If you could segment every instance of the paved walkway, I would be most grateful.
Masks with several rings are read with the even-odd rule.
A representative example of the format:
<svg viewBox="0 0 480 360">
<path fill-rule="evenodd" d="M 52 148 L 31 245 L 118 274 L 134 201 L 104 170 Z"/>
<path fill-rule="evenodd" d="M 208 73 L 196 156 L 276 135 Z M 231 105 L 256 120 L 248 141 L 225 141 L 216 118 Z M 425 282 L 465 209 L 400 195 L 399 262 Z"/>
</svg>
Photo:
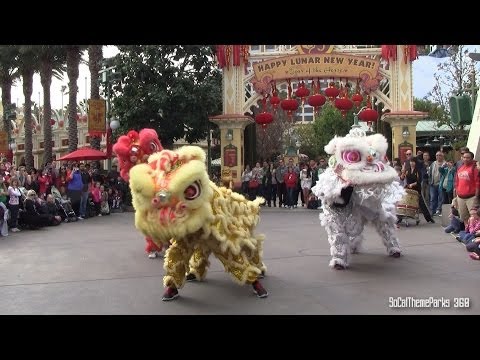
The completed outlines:
<svg viewBox="0 0 480 360">
<path fill-rule="evenodd" d="M 388 257 L 378 235 L 369 227 L 366 231 L 365 252 L 354 256 L 350 269 L 346 271 L 334 271 L 327 266 L 330 258 L 326 233 L 320 225 L 317 210 L 263 209 L 258 231 L 267 234 L 264 251 L 268 274 L 263 283 L 270 293 L 268 299 L 258 299 L 252 292 L 250 287 L 241 287 L 232 282 L 214 257 L 205 283 L 188 283 L 181 291 L 181 297 L 176 301 L 167 303 L 161 301 L 162 292 L 163 260 L 146 258 L 143 237 L 133 227 L 133 213 L 114 214 L 36 231 L 24 231 L 0 239 L 0 314 L 480 314 L 480 292 L 477 285 L 480 277 L 480 261 L 469 260 L 464 247 L 449 235 L 445 234 L 439 224 L 426 224 L 423 219 L 419 226 L 403 227 L 398 231 L 405 255 L 398 259 Z M 430 297 L 439 308 L 389 308 L 390 297 L 395 300 L 395 305 L 412 305 Z M 469 308 L 455 308 L 460 302 L 459 298 L 468 298 Z"/>
</svg>

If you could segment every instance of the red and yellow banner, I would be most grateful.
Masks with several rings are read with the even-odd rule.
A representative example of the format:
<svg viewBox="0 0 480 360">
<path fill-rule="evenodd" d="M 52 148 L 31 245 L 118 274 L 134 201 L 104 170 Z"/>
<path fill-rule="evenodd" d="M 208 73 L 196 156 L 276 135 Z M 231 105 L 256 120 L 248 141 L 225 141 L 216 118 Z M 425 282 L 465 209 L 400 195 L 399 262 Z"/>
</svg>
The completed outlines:
<svg viewBox="0 0 480 360">
<path fill-rule="evenodd" d="M 106 133 L 106 101 L 102 99 L 88 99 L 88 133 L 91 135 L 100 135 Z"/>
<path fill-rule="evenodd" d="M 372 79 L 376 77 L 379 71 L 380 61 L 360 56 L 344 55 L 339 53 L 308 54 L 294 55 L 272 59 L 257 63 L 253 65 L 255 76 L 258 81 L 268 82 L 272 80 L 279 80 L 291 78 L 364 78 L 364 77 Z"/>
<path fill-rule="evenodd" d="M 6 155 L 9 151 L 8 135 L 6 131 L 0 131 L 0 153 Z"/>
</svg>

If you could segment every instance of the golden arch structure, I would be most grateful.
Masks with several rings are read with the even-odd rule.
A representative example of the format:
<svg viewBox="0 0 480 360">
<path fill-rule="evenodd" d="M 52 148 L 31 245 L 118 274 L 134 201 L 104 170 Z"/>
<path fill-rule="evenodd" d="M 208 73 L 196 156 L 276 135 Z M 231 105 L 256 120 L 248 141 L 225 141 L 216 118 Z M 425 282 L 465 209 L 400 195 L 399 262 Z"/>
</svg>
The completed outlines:
<svg viewBox="0 0 480 360">
<path fill-rule="evenodd" d="M 416 47 L 412 45 L 226 45 L 217 45 L 216 52 L 218 64 L 223 72 L 223 114 L 211 117 L 210 121 L 218 124 L 221 131 L 222 166 L 221 173 L 230 176 L 235 186 L 239 186 L 244 165 L 244 130 L 247 125 L 254 122 L 251 109 L 265 95 L 272 91 L 272 81 L 278 82 L 290 80 L 294 81 L 316 79 L 327 81 L 338 81 L 347 80 L 351 82 L 359 81 L 362 91 L 370 96 L 374 104 L 382 103 L 384 111 L 382 119 L 390 124 L 392 131 L 391 154 L 395 157 L 401 157 L 406 148 L 416 149 L 416 125 L 419 120 L 425 118 L 427 114 L 413 110 L 412 62 L 416 59 Z"/>
</svg>

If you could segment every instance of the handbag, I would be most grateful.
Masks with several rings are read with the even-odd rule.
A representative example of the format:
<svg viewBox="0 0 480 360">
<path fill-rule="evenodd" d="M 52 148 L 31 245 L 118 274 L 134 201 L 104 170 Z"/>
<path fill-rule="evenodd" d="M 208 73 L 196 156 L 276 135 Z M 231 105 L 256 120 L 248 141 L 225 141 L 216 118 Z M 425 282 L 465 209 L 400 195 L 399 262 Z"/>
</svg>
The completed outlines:
<svg viewBox="0 0 480 360">
<path fill-rule="evenodd" d="M 249 181 L 249 187 L 250 189 L 254 189 L 258 187 L 259 186 L 259 182 L 257 180 L 253 179 Z"/>
</svg>

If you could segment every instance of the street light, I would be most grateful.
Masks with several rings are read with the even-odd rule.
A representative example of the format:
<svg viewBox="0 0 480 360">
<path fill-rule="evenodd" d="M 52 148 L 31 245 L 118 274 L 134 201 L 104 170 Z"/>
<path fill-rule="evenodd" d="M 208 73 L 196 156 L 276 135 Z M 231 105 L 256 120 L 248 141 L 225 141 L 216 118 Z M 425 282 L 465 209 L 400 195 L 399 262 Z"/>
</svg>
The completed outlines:
<svg viewBox="0 0 480 360">
<path fill-rule="evenodd" d="M 108 171 L 112 170 L 111 169 L 112 163 L 112 151 L 113 145 L 112 143 L 113 131 L 118 129 L 120 126 L 120 121 L 116 118 L 110 119 L 110 123 L 107 123 L 106 141 L 107 165 Z"/>
<path fill-rule="evenodd" d="M 406 142 L 406 141 L 410 135 L 410 133 L 408 127 L 404 127 L 402 132 L 402 136 L 405 142 Z"/>
<path fill-rule="evenodd" d="M 118 119 L 115 118 L 111 120 L 110 125 L 110 129 L 115 130 L 116 130 L 120 127 L 120 123 Z"/>
</svg>

